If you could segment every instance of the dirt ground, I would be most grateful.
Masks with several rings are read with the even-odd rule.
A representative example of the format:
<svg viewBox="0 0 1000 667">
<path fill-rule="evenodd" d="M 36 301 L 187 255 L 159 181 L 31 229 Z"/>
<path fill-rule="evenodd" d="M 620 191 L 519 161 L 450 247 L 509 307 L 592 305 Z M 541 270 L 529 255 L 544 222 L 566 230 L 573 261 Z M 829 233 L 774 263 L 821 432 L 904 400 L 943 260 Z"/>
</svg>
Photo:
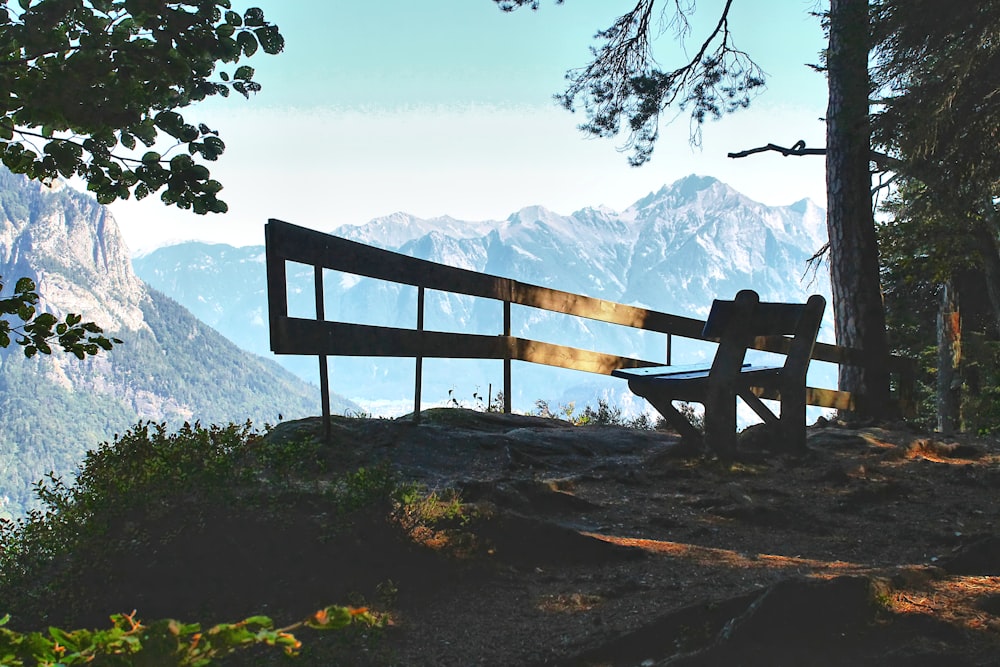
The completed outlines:
<svg viewBox="0 0 1000 667">
<path fill-rule="evenodd" d="M 297 665 L 509 666 L 532 665 L 634 666 L 685 665 L 999 665 L 1000 655 L 1000 446 L 996 441 L 942 438 L 908 431 L 905 426 L 850 428 L 835 424 L 810 427 L 807 453 L 794 458 L 766 451 L 766 433 L 748 431 L 735 464 L 685 455 L 672 434 L 599 426 L 575 427 L 559 420 L 456 410 L 428 410 L 419 426 L 407 420 L 337 419 L 316 473 L 295 486 L 263 487 L 264 505 L 251 510 L 181 503 L 158 524 L 121 527 L 142 533 L 142 553 L 123 553 L 87 570 L 104 573 L 89 584 L 87 615 L 58 616 L 51 606 L 34 624 L 100 628 L 109 614 L 139 608 L 142 619 L 173 618 L 210 624 L 265 613 L 283 626 L 332 603 L 366 606 L 383 615 L 384 629 L 295 633 L 305 644 Z M 326 475 L 387 464 L 403 479 L 418 482 L 439 497 L 391 520 L 386 507 L 372 507 L 343 527 L 323 490 Z M 319 419 L 280 424 L 260 447 L 299 442 L 320 431 Z M 237 654 L 226 664 L 287 664 L 284 658 L 266 650 Z"/>
<path fill-rule="evenodd" d="M 388 526 L 358 538 L 359 557 L 335 557 L 337 578 L 355 583 L 351 595 L 387 613 L 391 624 L 347 663 L 424 665 L 1000 665 L 1000 449 L 996 441 L 944 438 L 910 432 L 905 426 L 852 428 L 830 423 L 809 428 L 807 454 L 794 458 L 766 452 L 767 436 L 746 435 L 736 464 L 680 455 L 675 435 L 610 427 L 572 427 L 560 421 L 457 410 L 426 413 L 421 424 L 383 420 L 337 420 L 332 451 L 353 451 L 352 460 L 388 461 L 402 476 L 443 492 L 457 490 L 464 516 L 416 527 Z M 273 437 L 319 428 L 314 420 L 283 425 Z M 304 657 L 305 662 L 324 665 L 325 638 Z"/>
</svg>

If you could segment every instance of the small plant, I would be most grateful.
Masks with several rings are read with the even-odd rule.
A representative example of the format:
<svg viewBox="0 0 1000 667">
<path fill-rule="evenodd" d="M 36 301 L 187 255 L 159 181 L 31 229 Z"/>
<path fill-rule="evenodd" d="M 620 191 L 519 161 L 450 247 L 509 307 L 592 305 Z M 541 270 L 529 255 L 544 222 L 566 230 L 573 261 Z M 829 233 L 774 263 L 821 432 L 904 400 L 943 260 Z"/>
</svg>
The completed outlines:
<svg viewBox="0 0 1000 667">
<path fill-rule="evenodd" d="M 397 487 L 393 495 L 394 505 L 394 515 L 406 529 L 410 529 L 418 525 L 434 525 L 440 522 L 468 522 L 470 516 L 458 493 L 452 490 L 446 490 L 442 492 L 432 491 L 428 492 L 421 484 L 405 484 Z"/>
<path fill-rule="evenodd" d="M 535 402 L 535 411 L 528 414 L 545 418 L 560 419 L 574 423 L 575 403 L 571 402 L 566 405 L 559 404 L 554 411 L 549 402 L 543 399 L 537 399 Z"/>
<path fill-rule="evenodd" d="M 429 492 L 421 485 L 408 485 L 398 490 L 392 516 L 407 533 L 414 542 L 426 547 L 443 551 L 460 558 L 469 557 L 483 552 L 484 544 L 477 534 L 469 529 L 469 523 L 481 517 L 480 509 L 463 503 L 457 492 L 450 490 Z"/>
<path fill-rule="evenodd" d="M 622 411 L 620 407 L 610 405 L 604 398 L 598 399 L 598 406 L 597 410 L 592 409 L 590 405 L 586 406 L 583 413 L 576 423 L 579 425 L 624 425 L 625 421 L 622 416 Z"/>
<path fill-rule="evenodd" d="M 503 392 L 492 393 L 492 385 L 488 385 L 488 389 L 485 396 L 479 393 L 479 387 L 474 391 L 472 395 L 473 402 L 472 409 L 482 412 L 491 412 L 500 413 L 504 412 L 505 401 Z M 460 408 L 466 408 L 465 404 L 457 399 L 454 393 L 454 389 L 449 389 L 446 403 L 449 407 Z"/>
</svg>

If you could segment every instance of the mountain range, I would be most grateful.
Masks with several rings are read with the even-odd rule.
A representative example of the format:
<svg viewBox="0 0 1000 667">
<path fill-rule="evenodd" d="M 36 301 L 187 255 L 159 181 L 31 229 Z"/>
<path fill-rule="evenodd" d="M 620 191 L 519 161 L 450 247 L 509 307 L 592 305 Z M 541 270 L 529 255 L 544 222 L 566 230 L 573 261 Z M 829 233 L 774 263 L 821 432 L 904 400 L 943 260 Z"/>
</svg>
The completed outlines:
<svg viewBox="0 0 1000 667">
<path fill-rule="evenodd" d="M 82 361 L 58 351 L 27 360 L 17 344 L 0 350 L 0 518 L 14 516 L 35 505 L 31 486 L 51 471 L 69 481 L 84 453 L 143 419 L 178 426 L 184 422 L 220 423 L 253 421 L 258 425 L 319 413 L 318 389 L 272 362 L 238 348 L 171 298 L 143 283 L 133 272 L 128 250 L 110 213 L 89 196 L 58 184 L 51 188 L 4 171 L 0 173 L 0 272 L 8 289 L 22 276 L 33 278 L 42 297 L 39 309 L 60 315 L 75 311 L 124 342 L 106 353 Z M 353 406 L 337 397 L 335 406 L 342 411 Z"/>
<path fill-rule="evenodd" d="M 588 207 L 565 216 L 538 206 L 525 207 L 501 221 L 463 221 L 448 217 L 424 219 L 400 212 L 357 226 L 343 226 L 332 234 L 433 261 L 540 285 L 687 316 L 705 317 L 714 298 L 731 298 L 742 288 L 756 289 L 764 300 L 804 301 L 811 292 L 830 296 L 826 271 L 811 272 L 809 260 L 826 240 L 825 212 L 808 199 L 777 208 L 753 201 L 715 178 L 691 175 L 647 195 L 623 211 Z M 132 261 L 139 276 L 247 350 L 268 354 L 266 287 L 263 246 L 246 247 L 185 243 L 159 249 Z M 557 314 L 513 308 L 513 335 L 654 360 L 665 357 L 665 336 Z M 413 328 L 416 320 L 416 288 L 327 271 L 325 311 L 328 319 Z M 514 408 L 527 409 L 537 399 L 560 403 L 606 399 L 627 403 L 631 398 L 623 383 L 578 372 L 515 364 Z M 337 358 L 331 358 L 333 388 L 365 406 L 378 406 L 394 399 L 411 406 L 413 360 Z M 427 359 L 424 372 L 424 400 L 435 402 L 451 397 L 466 400 L 500 386 L 500 363 Z M 501 332 L 500 304 L 458 295 L 429 292 L 424 325 L 429 329 L 494 334 Z M 288 266 L 290 315 L 313 317 L 311 267 Z M 673 363 L 697 362 L 713 352 L 707 344 L 674 340 Z M 316 378 L 316 359 L 281 356 L 278 361 L 304 378 Z M 817 368 L 819 386 L 833 386 L 832 369 Z M 832 339 L 832 314 L 828 312 L 826 331 L 820 338 Z M 288 221 L 322 229 L 323 220 Z"/>
</svg>

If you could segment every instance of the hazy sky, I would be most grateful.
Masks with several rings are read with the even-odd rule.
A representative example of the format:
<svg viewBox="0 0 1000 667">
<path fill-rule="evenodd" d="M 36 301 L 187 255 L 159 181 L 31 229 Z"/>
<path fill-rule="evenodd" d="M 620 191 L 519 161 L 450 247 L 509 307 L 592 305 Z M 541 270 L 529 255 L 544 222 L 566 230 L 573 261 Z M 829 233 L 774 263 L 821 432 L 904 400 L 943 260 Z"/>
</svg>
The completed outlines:
<svg viewBox="0 0 1000 667">
<path fill-rule="evenodd" d="M 614 141 L 587 138 L 575 128 L 584 118 L 561 109 L 551 96 L 563 90 L 565 70 L 587 64 L 593 34 L 635 4 L 633 0 L 544 0 L 540 11 L 500 12 L 492 0 L 262 0 L 233 3 L 234 10 L 259 5 L 286 37 L 286 51 L 277 57 L 260 53 L 249 60 L 264 90 L 247 101 L 236 95 L 185 109 L 187 122 L 204 122 L 220 131 L 228 149 L 211 171 L 225 186 L 221 196 L 231 205 L 229 214 L 203 217 L 162 205 L 156 197 L 111 206 L 133 252 L 146 251 L 167 243 L 191 239 L 242 245 L 263 243 L 263 225 L 270 216 L 325 231 L 402 210 L 423 217 L 447 215 L 462 219 L 502 219 L 523 206 L 539 204 L 564 215 L 584 207 L 605 205 L 620 211 L 649 192 L 691 173 L 715 176 L 764 204 L 788 204 L 805 197 L 824 203 L 823 158 L 786 158 L 773 154 L 732 161 L 725 153 L 773 142 L 788 146 L 801 138 L 814 147 L 824 143 L 825 79 L 808 68 L 824 45 L 819 20 L 809 15 L 816 0 L 737 0 L 730 26 L 738 42 L 769 74 L 768 88 L 748 110 L 705 125 L 703 148 L 690 148 L 686 115 L 664 130 L 651 163 L 632 169 Z M 664 68 L 674 65 L 683 53 L 667 33 L 658 41 L 657 58 Z M 715 18 L 723 0 L 699 0 L 696 19 L 706 24 Z M 697 22 L 691 49 L 700 33 Z"/>
</svg>

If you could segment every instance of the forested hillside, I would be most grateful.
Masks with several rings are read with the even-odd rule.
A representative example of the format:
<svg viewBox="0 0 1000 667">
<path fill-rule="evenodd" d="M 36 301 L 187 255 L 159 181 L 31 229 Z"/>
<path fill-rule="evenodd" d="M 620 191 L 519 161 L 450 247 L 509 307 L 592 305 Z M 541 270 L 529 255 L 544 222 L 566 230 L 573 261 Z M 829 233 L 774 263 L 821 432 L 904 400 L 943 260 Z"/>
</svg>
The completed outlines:
<svg viewBox="0 0 1000 667">
<path fill-rule="evenodd" d="M 132 272 L 127 250 L 109 213 L 90 197 L 67 188 L 51 189 L 4 172 L 0 174 L 0 274 L 8 286 L 24 275 L 34 279 L 42 296 L 41 309 L 58 314 L 78 312 L 124 342 L 109 352 L 82 360 L 57 353 L 48 357 L 26 359 L 18 345 L 0 351 L 0 516 L 17 515 L 34 504 L 32 485 L 49 472 L 71 477 L 84 452 L 141 420 L 163 421 L 174 427 L 189 421 L 216 423 L 253 421 L 258 425 L 319 413 L 319 391 L 270 361 L 242 351 L 173 300 L 145 286 Z M 333 410 L 344 411 L 351 406 L 336 398 Z"/>
</svg>

